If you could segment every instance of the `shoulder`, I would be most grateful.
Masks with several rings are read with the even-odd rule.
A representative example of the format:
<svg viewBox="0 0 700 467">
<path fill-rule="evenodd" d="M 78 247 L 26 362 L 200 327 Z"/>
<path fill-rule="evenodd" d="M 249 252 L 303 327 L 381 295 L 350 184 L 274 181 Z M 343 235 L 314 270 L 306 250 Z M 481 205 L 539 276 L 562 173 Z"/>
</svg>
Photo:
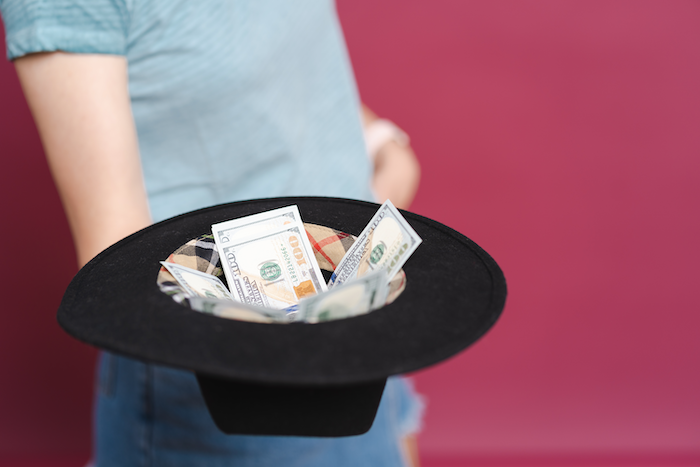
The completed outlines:
<svg viewBox="0 0 700 467">
<path fill-rule="evenodd" d="M 126 50 L 126 39 L 129 15 L 126 0 L 0 0 L 0 9 L 5 27 L 8 59 L 13 59 L 33 52 L 47 52 L 60 50 L 77 53 L 98 53 L 124 55 Z"/>
</svg>

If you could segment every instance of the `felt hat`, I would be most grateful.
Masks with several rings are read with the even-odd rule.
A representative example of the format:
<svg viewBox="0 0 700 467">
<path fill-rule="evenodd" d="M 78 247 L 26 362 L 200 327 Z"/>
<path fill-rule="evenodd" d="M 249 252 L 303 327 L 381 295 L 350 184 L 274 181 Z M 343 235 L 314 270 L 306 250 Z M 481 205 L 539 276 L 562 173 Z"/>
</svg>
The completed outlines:
<svg viewBox="0 0 700 467">
<path fill-rule="evenodd" d="M 424 241 L 404 266 L 407 286 L 392 303 L 362 316 L 314 324 L 265 324 L 226 319 L 194 311 L 161 291 L 156 282 L 161 267 L 160 262 L 189 241 L 209 232 L 212 224 L 294 204 L 298 205 L 303 221 L 358 235 L 379 208 L 378 204 L 346 199 L 311 197 L 288 197 L 237 202 L 201 209 L 160 222 L 131 235 L 100 253 L 79 271 L 66 290 L 58 311 L 58 323 L 72 336 L 93 346 L 149 362 L 190 370 L 196 374 L 204 399 L 215 423 L 224 433 L 241 434 L 319 436 L 346 436 L 364 433 L 371 427 L 388 376 L 414 371 L 444 360 L 467 348 L 493 326 L 505 305 L 506 283 L 499 266 L 485 251 L 463 235 L 435 221 L 403 210 L 402 214 Z"/>
</svg>

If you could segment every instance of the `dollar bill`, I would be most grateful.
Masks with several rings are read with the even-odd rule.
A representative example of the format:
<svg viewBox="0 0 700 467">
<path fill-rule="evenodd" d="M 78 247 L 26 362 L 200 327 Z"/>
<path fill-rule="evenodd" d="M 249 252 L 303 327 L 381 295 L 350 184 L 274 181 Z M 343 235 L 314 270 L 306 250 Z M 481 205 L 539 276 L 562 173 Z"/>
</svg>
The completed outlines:
<svg viewBox="0 0 700 467">
<path fill-rule="evenodd" d="M 329 289 L 379 269 L 386 269 L 387 282 L 396 274 L 420 244 L 423 241 L 388 199 L 379 209 L 357 239 L 343 257 L 334 271 L 328 284 Z"/>
<path fill-rule="evenodd" d="M 387 283 L 385 270 L 381 269 L 337 287 L 330 291 L 302 299 L 299 303 L 284 309 L 270 309 L 233 301 L 199 296 L 189 297 L 188 301 L 192 309 L 219 317 L 242 320 L 252 322 L 284 324 L 294 322 L 316 323 L 358 316 L 367 313 L 384 305 L 389 289 Z"/>
<path fill-rule="evenodd" d="M 233 300 L 233 298 L 220 279 L 215 276 L 190 268 L 175 263 L 165 262 L 160 263 L 170 272 L 180 285 L 188 297 L 194 297 L 198 296 L 212 298 Z"/>
<path fill-rule="evenodd" d="M 230 300 L 217 299 L 208 297 L 194 296 L 187 299 L 191 308 L 198 311 L 220 317 L 260 323 L 288 323 L 294 320 L 295 313 L 291 313 L 284 310 L 276 310 L 268 308 L 263 308 Z"/>
<path fill-rule="evenodd" d="M 255 237 L 269 232 L 278 230 L 289 225 L 303 225 L 299 211 L 296 205 L 289 206 L 219 223 L 212 225 L 212 232 L 215 238 L 216 244 L 223 244 L 251 237 Z"/>
<path fill-rule="evenodd" d="M 230 292 L 236 300 L 247 304 L 266 308 L 283 309 L 295 304 L 302 298 L 328 290 L 302 223 L 299 221 L 286 224 L 278 230 L 259 231 L 253 236 L 234 236 L 225 242 L 221 236 L 215 235 L 215 239 Z"/>
<path fill-rule="evenodd" d="M 386 300 L 389 289 L 385 269 L 379 269 L 359 278 L 352 280 L 325 293 L 309 297 L 301 300 L 296 311 L 295 320 L 311 323 L 315 323 L 358 316 L 367 313 L 384 305 Z"/>
</svg>

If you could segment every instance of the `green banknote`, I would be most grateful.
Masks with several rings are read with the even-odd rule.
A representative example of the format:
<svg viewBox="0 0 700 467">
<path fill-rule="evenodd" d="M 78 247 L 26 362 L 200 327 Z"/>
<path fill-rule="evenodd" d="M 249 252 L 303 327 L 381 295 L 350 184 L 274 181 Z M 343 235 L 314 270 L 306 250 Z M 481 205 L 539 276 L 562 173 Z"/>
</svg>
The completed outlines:
<svg viewBox="0 0 700 467">
<path fill-rule="evenodd" d="M 384 305 L 386 300 L 389 289 L 385 269 L 379 269 L 359 278 L 352 280 L 325 293 L 303 299 L 298 305 L 295 320 L 313 323 L 342 319 L 365 314 Z"/>
<path fill-rule="evenodd" d="M 295 304 L 302 298 L 327 290 L 324 281 L 302 224 L 298 222 L 289 224 L 279 229 L 263 233 L 259 232 L 254 236 L 246 237 L 242 236 L 229 241 L 221 241 L 215 236 L 218 250 L 231 293 L 235 299 L 241 302 L 256 306 L 277 309 L 283 309 Z"/>
<path fill-rule="evenodd" d="M 198 296 L 188 298 L 188 302 L 193 309 L 220 317 L 265 323 L 282 323 L 299 322 L 316 323 L 353 317 L 365 314 L 384 305 L 389 289 L 387 283 L 385 270 L 381 269 L 337 287 L 330 291 L 303 298 L 299 303 L 284 309 L 277 309 L 265 308 L 235 301 Z"/>
<path fill-rule="evenodd" d="M 223 222 L 212 225 L 212 233 L 217 244 L 224 244 L 242 239 L 259 236 L 292 225 L 303 226 L 298 208 L 295 204 L 294 205 L 276 209 L 252 215 Z"/>
<path fill-rule="evenodd" d="M 294 314 L 289 314 L 284 310 L 276 310 L 268 308 L 263 308 L 235 301 L 229 300 L 218 299 L 207 297 L 195 296 L 187 299 L 191 308 L 198 311 L 220 317 L 252 322 L 267 323 L 290 323 L 294 318 Z"/>
<path fill-rule="evenodd" d="M 233 300 L 233 298 L 222 282 L 215 276 L 190 268 L 177 264 L 164 261 L 160 263 L 170 272 L 180 285 L 188 297 L 193 297 L 198 296 L 212 298 Z"/>
<path fill-rule="evenodd" d="M 423 241 L 388 199 L 379 209 L 357 239 L 343 257 L 336 268 L 328 284 L 329 289 L 379 269 L 385 269 L 388 282 L 397 273 L 420 244 Z"/>
</svg>

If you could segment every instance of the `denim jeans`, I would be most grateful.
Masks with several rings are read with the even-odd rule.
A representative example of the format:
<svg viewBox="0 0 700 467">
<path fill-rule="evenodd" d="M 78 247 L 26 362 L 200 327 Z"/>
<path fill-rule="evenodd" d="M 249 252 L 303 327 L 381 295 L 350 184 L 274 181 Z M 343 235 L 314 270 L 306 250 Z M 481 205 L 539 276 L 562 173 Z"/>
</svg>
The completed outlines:
<svg viewBox="0 0 700 467">
<path fill-rule="evenodd" d="M 339 467 L 406 466 L 400 443 L 402 437 L 417 430 L 423 406 L 404 377 L 389 377 L 372 429 L 364 435 L 336 438 L 283 437 L 275 436 L 226 435 L 216 428 L 206 408 L 194 375 L 189 372 L 150 364 L 104 352 L 100 356 L 96 397 L 94 449 L 95 467 L 218 466 L 263 467 L 272 466 Z"/>
</svg>

